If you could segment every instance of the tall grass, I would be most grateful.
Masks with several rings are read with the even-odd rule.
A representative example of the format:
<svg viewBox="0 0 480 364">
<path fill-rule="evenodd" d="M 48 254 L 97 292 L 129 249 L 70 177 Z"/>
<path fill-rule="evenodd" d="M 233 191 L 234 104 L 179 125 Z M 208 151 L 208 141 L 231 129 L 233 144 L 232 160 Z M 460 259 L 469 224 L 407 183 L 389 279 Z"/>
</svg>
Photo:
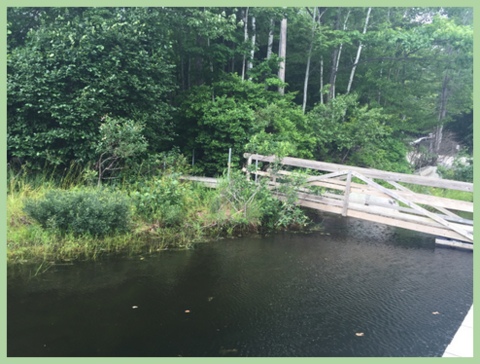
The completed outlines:
<svg viewBox="0 0 480 364">
<path fill-rule="evenodd" d="M 122 195 L 128 205 L 130 221 L 125 232 L 120 229 L 104 229 L 105 234 L 96 234 L 88 229 L 89 219 L 103 214 L 92 215 L 92 209 L 98 209 L 98 202 L 93 198 L 99 191 L 89 174 L 73 165 L 60 174 L 51 172 L 34 174 L 9 172 L 7 198 L 7 251 L 9 263 L 39 261 L 66 261 L 84 259 L 96 259 L 104 254 L 117 253 L 137 254 L 143 252 L 154 252 L 172 248 L 189 249 L 194 243 L 211 240 L 223 236 L 234 236 L 258 230 L 266 226 L 281 227 L 272 218 L 283 219 L 291 213 L 288 207 L 276 200 L 264 186 L 247 182 L 240 172 L 222 180 L 217 189 L 210 189 L 200 184 L 179 180 L 179 174 L 168 172 L 152 177 L 116 181 L 115 185 L 102 188 L 114 195 Z M 68 209 L 68 198 L 56 198 L 52 191 L 65 196 L 86 196 L 82 199 L 85 214 L 74 206 Z M 47 206 L 52 214 L 42 218 L 42 206 Z M 68 220 L 63 217 L 74 212 L 76 220 Z M 87 224 L 87 228 L 78 229 L 79 222 Z M 288 221 L 294 222 L 297 216 L 292 214 Z M 75 230 L 69 224 L 76 224 Z"/>
</svg>

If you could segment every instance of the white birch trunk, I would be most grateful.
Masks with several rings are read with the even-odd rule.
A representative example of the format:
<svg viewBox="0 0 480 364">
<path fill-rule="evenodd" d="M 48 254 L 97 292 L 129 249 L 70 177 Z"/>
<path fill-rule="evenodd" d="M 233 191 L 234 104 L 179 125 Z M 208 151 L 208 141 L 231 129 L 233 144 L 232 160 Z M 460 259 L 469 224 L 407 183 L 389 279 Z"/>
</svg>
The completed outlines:
<svg viewBox="0 0 480 364">
<path fill-rule="evenodd" d="M 281 81 L 285 83 L 285 60 L 286 56 L 287 26 L 287 19 L 283 18 L 281 22 L 280 37 L 279 52 L 279 56 L 281 59 L 279 66 L 278 76 Z M 282 95 L 284 95 L 284 87 L 278 87 L 278 92 Z"/>
<path fill-rule="evenodd" d="M 303 99 L 302 110 L 305 115 L 305 113 L 307 100 L 308 86 L 309 77 L 310 69 L 311 57 L 314 39 L 315 31 L 316 11 L 317 7 L 314 7 L 312 26 L 311 40 L 309 49 L 308 54 L 306 70 L 305 74 L 304 87 Z"/>
<path fill-rule="evenodd" d="M 274 34 L 274 18 L 270 19 L 270 24 L 268 40 L 267 53 L 267 59 L 270 59 L 272 53 Z"/>
<path fill-rule="evenodd" d="M 342 42 L 339 46 L 338 50 L 334 53 L 333 62 L 333 66 L 330 85 L 330 89 L 329 98 L 330 100 L 335 98 L 336 92 L 335 87 L 336 89 L 336 78 L 338 71 L 343 45 L 343 43 Z M 344 22 L 343 31 L 347 31 L 347 23 L 350 13 L 350 9 L 347 14 Z"/>
<path fill-rule="evenodd" d="M 324 104 L 324 84 L 323 79 L 324 69 L 323 56 L 321 56 L 320 63 L 320 103 L 323 104 Z"/>
<path fill-rule="evenodd" d="M 444 77 L 442 84 L 442 91 L 440 97 L 440 102 L 438 118 L 438 125 L 435 132 L 434 149 L 435 153 L 438 155 L 443 137 L 443 124 L 447 114 L 447 105 L 449 94 L 448 89 L 450 78 L 447 71 Z"/>
<path fill-rule="evenodd" d="M 251 19 L 252 24 L 252 28 L 251 47 L 250 58 L 248 62 L 248 69 L 254 68 L 253 67 L 253 62 L 255 51 L 256 33 L 256 29 L 255 18 L 253 15 Z"/>
<path fill-rule="evenodd" d="M 359 61 L 363 45 L 361 41 L 359 44 L 356 57 L 354 64 L 352 68 L 346 93 L 349 94 L 350 92 L 354 77 L 357 65 Z M 368 9 L 366 18 L 364 26 L 363 33 L 361 34 L 366 34 L 368 24 L 370 15 L 372 9 L 370 6 Z"/>
<path fill-rule="evenodd" d="M 248 14 L 249 8 L 247 7 L 246 9 L 245 16 L 243 20 L 244 24 L 244 38 L 245 44 L 248 40 Z M 242 70 L 242 82 L 245 78 L 245 72 L 246 60 L 246 56 L 245 51 L 243 55 Z"/>
</svg>

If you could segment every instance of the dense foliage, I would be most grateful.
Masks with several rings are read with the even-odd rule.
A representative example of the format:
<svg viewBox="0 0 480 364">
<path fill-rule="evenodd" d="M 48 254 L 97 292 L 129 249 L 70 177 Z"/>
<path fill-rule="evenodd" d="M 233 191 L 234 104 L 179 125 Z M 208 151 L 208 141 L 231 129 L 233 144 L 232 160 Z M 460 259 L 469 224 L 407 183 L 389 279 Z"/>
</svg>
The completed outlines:
<svg viewBox="0 0 480 364">
<path fill-rule="evenodd" d="M 95 161 L 95 147 L 99 137 L 99 126 L 105 116 L 130 118 L 145 125 L 145 136 L 152 146 L 160 145 L 172 139 L 171 106 L 167 101 L 168 95 L 174 88 L 172 65 L 168 51 L 167 29 L 158 26 L 160 11 L 144 8 L 137 8 L 124 11 L 117 9 L 88 8 L 82 9 L 53 9 L 44 10 L 35 15 L 38 19 L 38 27 L 27 32 L 24 46 L 10 47 L 8 58 L 8 149 L 9 157 L 17 157 L 34 164 L 64 165 L 71 161 L 85 163 Z M 10 8 L 9 13 L 14 19 L 19 16 L 17 8 Z M 10 33 L 10 39 L 16 34 Z"/>
<path fill-rule="evenodd" d="M 96 237 L 101 237 L 118 232 L 123 232 L 128 230 L 130 219 L 130 211 L 128 201 L 121 195 L 110 191 L 94 190 L 72 190 L 68 191 L 56 190 L 50 190 L 43 198 L 35 200 L 31 199 L 27 200 L 24 207 L 26 213 L 40 223 L 43 228 L 55 230 L 63 234 L 71 233 L 76 236 L 87 234 Z"/>
<path fill-rule="evenodd" d="M 92 176 L 100 182 L 105 179 L 130 178 L 127 173 L 159 169 L 170 150 L 192 161 L 194 173 L 219 176 L 226 167 L 229 148 L 233 150 L 232 165 L 241 166 L 244 152 L 295 156 L 400 171 L 409 171 L 405 156 L 410 141 L 431 133 L 435 136 L 428 153 L 439 154 L 444 126 L 454 131 L 460 129 L 457 141 L 471 148 L 472 113 L 473 33 L 472 8 L 462 8 L 159 8 L 12 8 L 8 9 L 7 156 L 11 166 L 20 164 L 27 168 L 65 167 L 73 163 L 92 170 Z M 280 38 L 280 24 L 289 25 L 286 39 Z M 285 60 L 277 56 L 282 45 L 286 47 Z M 284 60 L 285 79 L 279 77 Z"/>
</svg>

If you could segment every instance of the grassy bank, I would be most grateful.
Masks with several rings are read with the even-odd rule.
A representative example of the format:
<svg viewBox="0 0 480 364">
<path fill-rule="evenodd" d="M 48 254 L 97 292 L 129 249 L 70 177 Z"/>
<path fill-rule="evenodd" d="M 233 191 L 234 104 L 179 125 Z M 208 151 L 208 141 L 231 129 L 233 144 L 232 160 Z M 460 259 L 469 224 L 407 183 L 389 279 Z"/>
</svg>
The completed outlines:
<svg viewBox="0 0 480 364">
<path fill-rule="evenodd" d="M 307 226 L 307 219 L 302 210 L 294 206 L 295 195 L 294 188 L 287 187 L 285 191 L 290 195 L 290 200 L 283 202 L 278 201 L 264 185 L 246 181 L 245 176 L 235 172 L 228 178 L 221 179 L 217 189 L 210 189 L 200 184 L 179 180 L 179 174 L 171 172 L 158 176 L 106 186 L 94 186 L 79 177 L 50 178 L 44 175 L 30 176 L 9 176 L 7 199 L 7 251 L 9 263 L 36 262 L 48 261 L 52 262 L 91 259 L 95 259 L 104 254 L 121 253 L 134 254 L 172 249 L 190 248 L 196 242 L 207 241 L 221 237 L 231 237 L 253 232 Z"/>
</svg>

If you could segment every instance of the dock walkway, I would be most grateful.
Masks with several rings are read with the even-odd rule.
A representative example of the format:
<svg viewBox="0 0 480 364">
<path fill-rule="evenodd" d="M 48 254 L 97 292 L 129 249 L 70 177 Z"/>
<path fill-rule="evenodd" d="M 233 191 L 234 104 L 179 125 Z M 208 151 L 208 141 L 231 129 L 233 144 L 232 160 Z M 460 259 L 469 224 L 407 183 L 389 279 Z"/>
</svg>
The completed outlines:
<svg viewBox="0 0 480 364">
<path fill-rule="evenodd" d="M 274 156 L 266 156 L 254 154 L 244 154 L 248 164 L 244 170 L 248 179 L 255 175 L 255 181 L 267 178 L 269 186 L 279 199 L 285 198 L 279 187 L 283 181 L 298 173 L 305 179 L 304 185 L 297 188 L 298 196 L 298 205 L 312 209 L 340 215 L 430 234 L 443 239 L 438 242 L 455 247 L 460 244 L 465 248 L 473 250 L 473 219 L 467 217 L 473 213 L 473 202 L 432 195 L 428 190 L 424 193 L 415 192 L 408 187 L 413 186 L 422 186 L 413 189 L 421 190 L 427 187 L 469 192 L 473 192 L 473 184 L 465 182 L 390 172 L 373 169 L 286 157 L 278 159 Z M 215 178 L 186 176 L 185 179 L 199 182 L 214 188 L 218 186 Z"/>
<path fill-rule="evenodd" d="M 447 347 L 442 357 L 473 357 L 473 348 L 474 344 L 473 339 L 473 305 L 472 305 L 462 323 L 451 342 Z"/>
</svg>

